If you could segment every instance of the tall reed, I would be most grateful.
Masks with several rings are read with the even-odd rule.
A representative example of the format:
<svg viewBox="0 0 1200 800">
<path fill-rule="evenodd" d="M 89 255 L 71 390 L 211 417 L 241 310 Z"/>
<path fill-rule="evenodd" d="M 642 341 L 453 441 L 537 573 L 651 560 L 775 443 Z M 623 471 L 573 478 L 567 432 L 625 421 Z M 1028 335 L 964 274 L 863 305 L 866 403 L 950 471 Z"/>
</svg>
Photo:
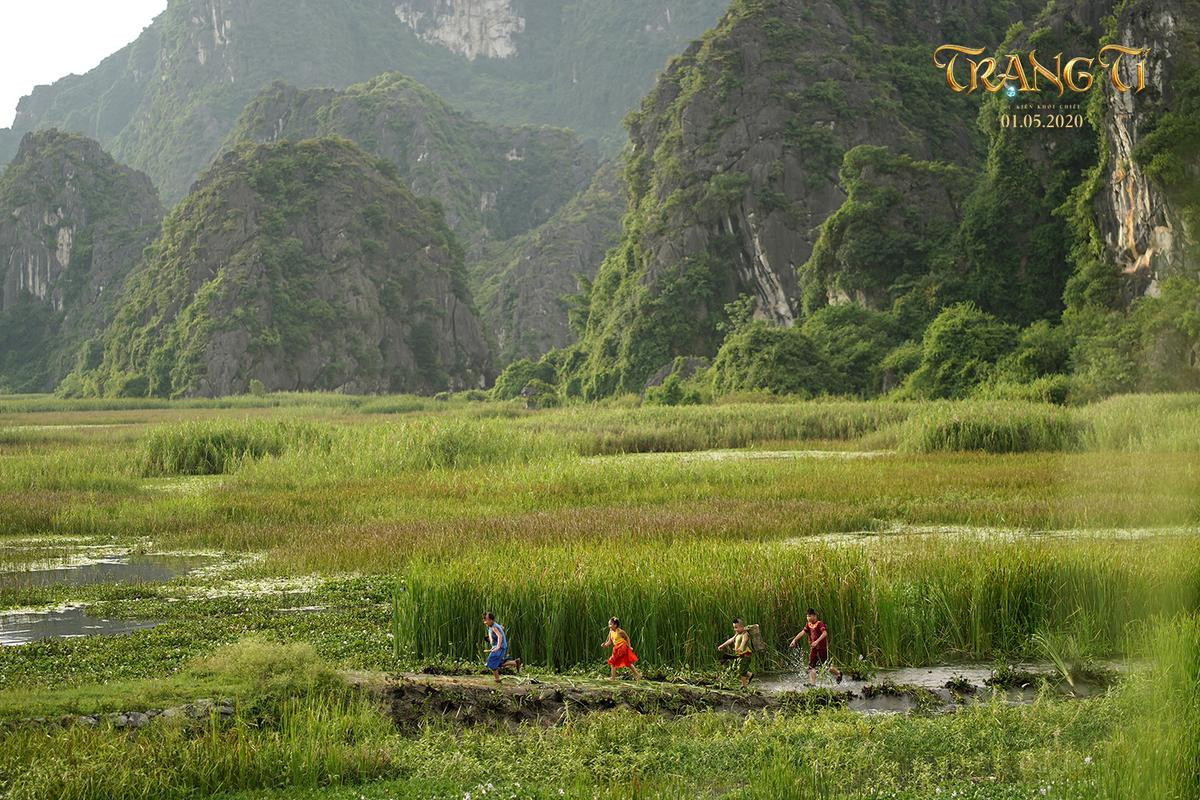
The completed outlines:
<svg viewBox="0 0 1200 800">
<path fill-rule="evenodd" d="M 328 431 L 314 424 L 291 421 L 253 421 L 245 422 L 220 421 L 216 422 L 192 422 L 153 429 L 143 443 L 141 457 L 141 472 L 148 476 L 216 475 L 228 473 L 244 461 L 257 459 L 270 455 L 279 455 L 291 449 L 328 450 L 330 442 Z"/>
<path fill-rule="evenodd" d="M 436 562 L 415 562 L 398 597 L 403 651 L 420 660 L 479 658 L 483 638 L 477 622 L 482 609 L 493 609 L 507 628 L 515 653 L 527 662 L 559 669 L 598 662 L 607 617 L 619 616 L 647 663 L 676 667 L 711 667 L 715 645 L 726 637 L 733 616 L 760 624 L 767 640 L 780 648 L 802 626 L 805 608 L 814 606 L 830 627 L 833 654 L 844 662 L 863 656 L 880 665 L 892 666 L 1034 654 L 1038 632 L 1079 633 L 1099 655 L 1126 651 L 1127 626 L 1158 612 L 1179 610 L 1200 599 L 1200 545 L 1197 541 L 1015 540 L 898 537 L 869 544 L 706 542 L 641 546 L 635 541 L 546 549 L 506 545 Z"/>
<path fill-rule="evenodd" d="M 901 427 L 899 437 L 901 449 L 911 452 L 980 451 L 995 453 L 1074 450 L 1079 447 L 1086 426 L 1068 410 L 1054 405 L 995 401 L 991 402 L 941 403 L 927 405 L 907 419 Z"/>
<path fill-rule="evenodd" d="M 1138 655 L 1146 656 L 1150 669 L 1136 676 L 1121 698 L 1127 721 L 1116 732 L 1107 749 L 1098 795 L 1105 800 L 1123 800 L 1127 798 L 1160 798 L 1164 800 L 1192 800 L 1200 796 L 1200 614 L 1191 613 L 1139 629 L 1137 636 L 1140 646 Z"/>
</svg>

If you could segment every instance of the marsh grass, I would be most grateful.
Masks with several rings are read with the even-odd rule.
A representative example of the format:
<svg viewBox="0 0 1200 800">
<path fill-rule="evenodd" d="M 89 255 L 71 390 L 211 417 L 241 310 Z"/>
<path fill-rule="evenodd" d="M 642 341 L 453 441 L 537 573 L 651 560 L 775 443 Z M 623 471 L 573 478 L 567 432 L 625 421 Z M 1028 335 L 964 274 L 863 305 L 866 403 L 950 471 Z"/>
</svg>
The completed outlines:
<svg viewBox="0 0 1200 800">
<path fill-rule="evenodd" d="M 1197 395 L 1110 399 L 1092 406 L 1064 409 L 1032 403 L 746 402 L 685 409 L 639 408 L 631 400 L 530 413 L 513 404 L 295 396 L 168 404 L 0 399 L 0 414 L 48 424 L 141 419 L 122 429 L 24 430 L 0 436 L 0 534 L 96 536 L 168 547 L 264 552 L 260 575 L 363 573 L 309 603 L 329 607 L 311 615 L 281 614 L 278 599 L 228 598 L 169 604 L 165 587 L 87 590 L 111 612 L 160 614 L 171 623 L 124 640 L 37 644 L 0 658 L 0 714 L 35 709 L 113 710 L 132 699 L 167 702 L 201 693 L 238 698 L 240 716 L 233 726 L 196 731 L 30 730 L 0 733 L 0 794 L 15 797 L 192 797 L 252 790 L 353 798 L 380 779 L 383 796 L 449 797 L 486 782 L 536 784 L 527 796 L 699 796 L 893 796 L 1025 797 L 1054 782 L 1053 797 L 1194 797 L 1196 758 L 1197 625 L 1152 637 L 1166 682 L 1133 682 L 1098 699 L 1015 708 L 983 704 L 946 717 L 866 720 L 843 712 L 739 719 L 703 714 L 673 721 L 615 713 L 514 733 L 436 725 L 401 738 L 375 708 L 338 688 L 324 659 L 350 669 L 479 662 L 482 641 L 479 611 L 492 607 L 510 630 L 515 655 L 546 667 L 600 670 L 604 621 L 620 615 L 646 667 L 713 673 L 713 650 L 735 615 L 760 624 L 771 645 L 782 648 L 812 604 L 829 624 L 836 659 L 888 666 L 1050 654 L 1066 670 L 1109 655 L 1137 655 L 1153 621 L 1200 605 L 1200 540 L 1194 535 L 1109 540 L 1086 529 L 1200 525 Z M 783 461 L 605 458 L 620 453 L 803 446 L 814 441 L 841 449 L 903 448 L 905 452 L 868 460 Z M 173 476 L 147 481 L 147 456 L 157 448 L 162 474 L 219 468 L 224 476 L 193 491 L 169 491 Z M 1000 527 L 1004 535 L 887 535 L 895 524 Z M 209 652 L 254 629 L 272 637 Z M 883 531 L 870 540 L 823 535 Z M 1056 538 L 1032 536 L 1035 530 L 1079 531 Z"/>
<path fill-rule="evenodd" d="M 750 447 L 767 443 L 797 442 L 817 440 L 849 441 L 880 430 L 906 419 L 916 407 L 910 404 L 875 402 L 817 401 L 808 403 L 740 404 L 680 407 L 645 406 L 637 408 L 605 408 L 574 406 L 547 413 L 527 415 L 515 421 L 514 425 L 561 439 L 577 453 L 586 456 L 650 452 L 683 452 Z"/>
<path fill-rule="evenodd" d="M 239 713 L 228 726 L 213 719 L 199 735 L 181 725 L 157 724 L 136 733 L 127 733 L 104 726 L 94 729 L 78 725 L 51 733 L 23 727 L 5 735 L 0 754 L 0 782 L 9 798 L 84 800 L 119 797 L 187 798 L 222 794 L 245 789 L 285 785 L 299 789 L 360 782 L 394 773 L 388 757 L 379 745 L 391 732 L 390 723 L 366 698 L 341 694 L 333 696 L 315 695 L 284 700 L 277 709 L 277 721 L 265 726 Z"/>
<path fill-rule="evenodd" d="M 241 486 L 280 486 L 303 487 L 318 484 L 358 483 L 417 473 L 461 471 L 483 468 L 502 468 L 538 462 L 553 462 L 569 454 L 566 448 L 556 440 L 513 428 L 500 421 L 432 418 L 402 422 L 337 428 L 329 432 L 329 445 L 301 442 L 273 458 L 242 462 L 235 481 Z"/>
<path fill-rule="evenodd" d="M 62 682 L 52 687 L 15 687 L 0 692 L 0 719 L 54 718 L 69 714 L 88 714 L 168 708 L 204 697 L 235 700 L 242 709 L 259 713 L 270 713 L 283 700 L 311 695 L 335 695 L 346 690 L 345 683 L 327 661 L 321 658 L 311 644 L 270 641 L 257 634 L 217 648 L 208 654 L 194 659 L 171 674 L 151 678 L 69 686 Z"/>
<path fill-rule="evenodd" d="M 284 709 L 282 724 L 253 728 L 244 724 L 190 738 L 172 729 L 152 729 L 135 734 L 83 729 L 7 735 L 0 750 L 0 781 L 7 781 L 12 798 L 195 797 L 238 792 L 241 800 L 327 799 L 336 800 L 490 797 L 547 798 L 801 798 L 852 797 L 923 798 L 953 795 L 972 799 L 1040 796 L 1039 787 L 1054 787 L 1052 796 L 1081 800 L 1091 796 L 1087 761 L 1120 722 L 1121 705 L 1112 697 L 1072 704 L 1040 701 L 1023 709 L 980 703 L 948 716 L 863 718 L 845 710 L 796 715 L 755 715 L 745 719 L 711 712 L 672 719 L 618 712 L 577 717 L 556 728 L 463 728 L 435 721 L 407 737 L 388 732 L 383 715 L 354 701 L 309 698 Z"/>
<path fill-rule="evenodd" d="M 1180 394 L 1176 395 L 1130 395 L 1114 397 L 1076 411 L 1076 416 L 1087 423 L 1082 444 L 1088 449 L 1133 452 L 1176 452 L 1193 453 L 1200 452 L 1200 394 Z"/>
<path fill-rule="evenodd" d="M 125 495 L 137 488 L 131 473 L 128 452 L 98 443 L 46 449 L 42 451 L 27 450 L 23 452 L 0 457 L 0 493 L 73 492 L 104 493 L 116 496 Z M 4 519 L 5 514 L 0 513 L 0 531 L 8 527 Z M 26 495 L 27 500 L 36 495 Z"/>
</svg>

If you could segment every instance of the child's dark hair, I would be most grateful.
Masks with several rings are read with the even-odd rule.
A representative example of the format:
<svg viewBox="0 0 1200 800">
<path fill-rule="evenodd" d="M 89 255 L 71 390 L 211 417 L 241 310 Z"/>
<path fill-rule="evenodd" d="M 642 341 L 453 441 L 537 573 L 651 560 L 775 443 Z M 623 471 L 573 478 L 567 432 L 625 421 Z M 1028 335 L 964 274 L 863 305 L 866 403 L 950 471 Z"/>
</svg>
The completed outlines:
<svg viewBox="0 0 1200 800">
<path fill-rule="evenodd" d="M 817 616 L 816 611 L 812 608 L 808 608 L 806 614 L 806 615 L 810 615 Z"/>
<path fill-rule="evenodd" d="M 620 622 L 618 618 L 616 617 L 611 617 L 609 621 L 610 624 L 615 626 L 620 627 Z"/>
<path fill-rule="evenodd" d="M 494 622 L 495 618 L 493 612 L 489 611 L 485 611 L 483 614 L 484 619 Z"/>
<path fill-rule="evenodd" d="M 732 619 L 732 624 L 736 625 L 740 624 L 744 624 L 742 620 L 736 617 Z"/>
</svg>

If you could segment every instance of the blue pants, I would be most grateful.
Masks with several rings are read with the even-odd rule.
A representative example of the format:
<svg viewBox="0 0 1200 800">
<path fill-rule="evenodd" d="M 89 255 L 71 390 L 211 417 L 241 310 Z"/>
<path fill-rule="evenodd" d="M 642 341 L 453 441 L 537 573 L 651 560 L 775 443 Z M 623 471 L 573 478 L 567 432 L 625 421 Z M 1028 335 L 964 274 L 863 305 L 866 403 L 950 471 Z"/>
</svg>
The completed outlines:
<svg viewBox="0 0 1200 800">
<path fill-rule="evenodd" d="M 506 647 L 498 651 L 489 653 L 486 665 L 489 670 L 498 670 L 502 667 L 506 660 Z"/>
</svg>

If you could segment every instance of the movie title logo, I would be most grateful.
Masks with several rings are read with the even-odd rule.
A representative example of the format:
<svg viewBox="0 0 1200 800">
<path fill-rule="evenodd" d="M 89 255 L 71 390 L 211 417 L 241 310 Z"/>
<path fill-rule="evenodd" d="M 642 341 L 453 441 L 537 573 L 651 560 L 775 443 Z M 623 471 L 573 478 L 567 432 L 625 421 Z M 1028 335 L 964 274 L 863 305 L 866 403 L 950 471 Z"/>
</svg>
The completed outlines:
<svg viewBox="0 0 1200 800">
<path fill-rule="evenodd" d="M 934 50 L 933 65 L 945 71 L 946 84 L 956 93 L 971 93 L 981 90 L 991 93 L 1005 91 L 1011 98 L 1020 93 L 1035 93 L 1051 87 L 1060 97 L 1067 91 L 1084 94 L 1093 88 L 1096 65 L 1106 71 L 1114 89 L 1119 92 L 1142 92 L 1146 84 L 1146 59 L 1150 52 L 1149 48 L 1138 49 L 1112 44 L 1102 46 L 1095 57 L 1074 56 L 1066 60 L 1061 52 L 1049 59 L 1038 57 L 1036 49 L 1024 54 L 1010 54 L 999 59 L 991 57 L 981 58 L 986 50 L 947 43 Z M 1001 60 L 1004 64 L 1004 72 L 999 72 Z M 1125 79 L 1131 74 L 1130 83 Z"/>
</svg>

